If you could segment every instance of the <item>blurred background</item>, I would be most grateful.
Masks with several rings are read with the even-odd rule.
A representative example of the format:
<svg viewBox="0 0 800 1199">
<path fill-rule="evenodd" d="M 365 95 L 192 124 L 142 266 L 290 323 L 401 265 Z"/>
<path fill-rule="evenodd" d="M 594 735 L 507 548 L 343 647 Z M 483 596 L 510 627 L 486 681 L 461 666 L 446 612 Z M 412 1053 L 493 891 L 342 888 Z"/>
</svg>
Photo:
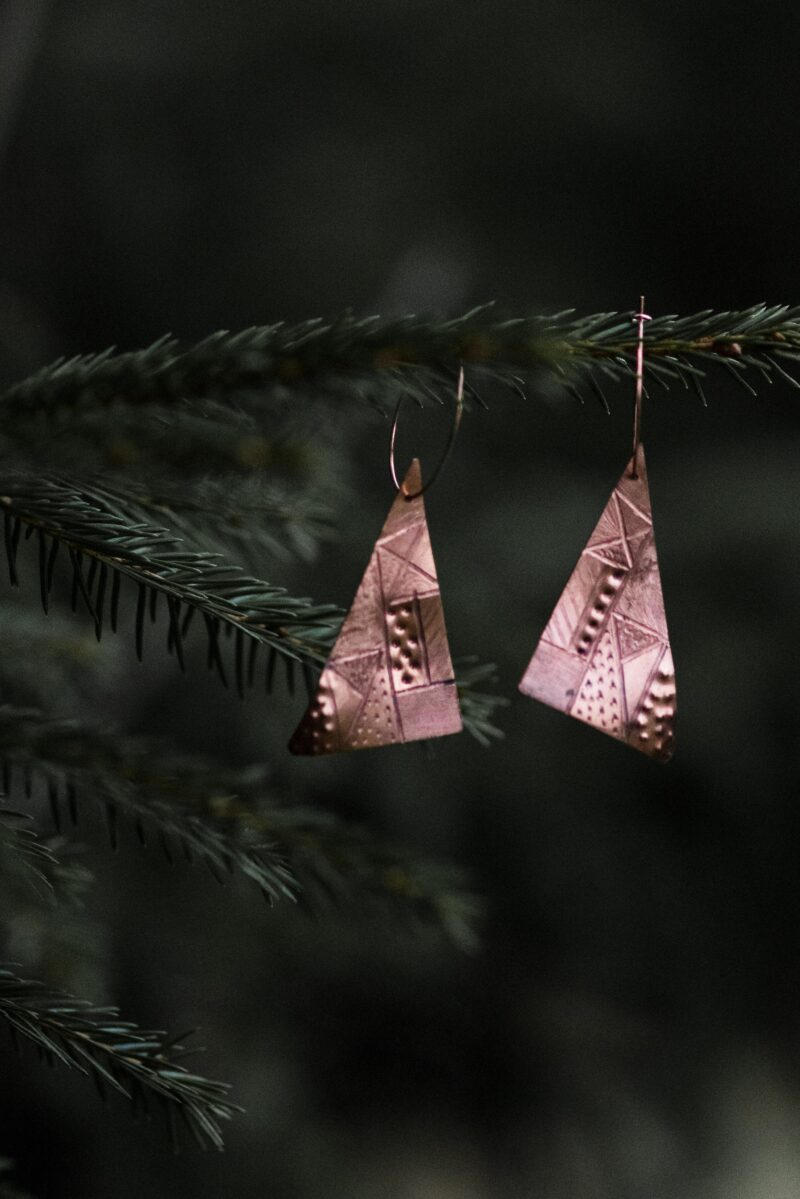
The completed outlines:
<svg viewBox="0 0 800 1199">
<path fill-rule="evenodd" d="M 426 502 L 453 652 L 497 662 L 506 740 L 487 751 L 465 737 L 326 760 L 292 760 L 283 748 L 302 711 L 303 698 L 253 696 L 242 706 L 199 668 L 186 679 L 158 652 L 137 665 L 127 638 L 104 638 L 84 703 L 135 731 L 167 731 L 178 744 L 236 764 L 267 761 L 277 785 L 432 855 L 468 864 L 489 908 L 482 952 L 465 955 L 433 930 L 406 930 L 347 911 L 317 921 L 283 907 L 268 912 L 247 888 L 218 889 L 205 876 L 125 843 L 116 859 L 87 825 L 98 930 L 84 990 L 147 1025 L 202 1028 L 205 1073 L 230 1080 L 247 1113 L 229 1129 L 227 1154 L 173 1157 L 160 1126 L 134 1126 L 122 1105 L 101 1106 L 85 1082 L 0 1050 L 0 1152 L 16 1158 L 18 1180 L 44 1199 L 207 1197 L 318 1199 L 794 1199 L 800 1191 L 800 1072 L 797 1005 L 798 882 L 797 652 L 791 636 L 800 602 L 797 395 L 778 383 L 752 398 L 721 373 L 711 377 L 707 410 L 687 391 L 656 392 L 645 407 L 645 435 L 657 540 L 678 685 L 677 755 L 666 768 L 516 693 L 516 685 L 565 581 L 629 455 L 631 390 L 611 393 L 612 413 L 556 395 L 487 396 L 490 408 L 465 419 L 454 456 Z M 511 313 L 634 309 L 643 290 L 652 314 L 800 300 L 796 247 L 800 182 L 795 95 L 800 13 L 791 6 L 630 2 L 351 0 L 350 4 L 121 0 L 4 0 L 0 9 L 0 371 L 6 384 L 61 354 L 142 346 L 168 331 L 189 342 L 216 330 L 341 313 L 459 312 L 490 299 Z M 348 605 L 393 496 L 386 466 L 388 424 L 366 405 L 326 410 L 322 441 L 336 444 L 340 539 L 310 563 L 261 563 L 262 576 L 317 599 Z M 437 454 L 444 426 L 431 414 L 408 418 L 403 453 Z"/>
</svg>

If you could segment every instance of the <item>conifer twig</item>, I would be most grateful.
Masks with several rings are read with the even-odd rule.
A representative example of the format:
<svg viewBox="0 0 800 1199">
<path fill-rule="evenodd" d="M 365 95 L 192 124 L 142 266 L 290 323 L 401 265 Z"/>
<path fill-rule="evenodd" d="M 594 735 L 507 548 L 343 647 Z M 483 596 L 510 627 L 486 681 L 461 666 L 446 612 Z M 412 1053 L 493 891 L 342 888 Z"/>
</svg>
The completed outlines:
<svg viewBox="0 0 800 1199">
<path fill-rule="evenodd" d="M 117 839 L 117 813 L 129 815 L 142 842 L 153 828 L 169 858 L 171 845 L 207 863 L 218 879 L 233 868 L 256 881 L 270 900 L 281 896 L 313 902 L 312 890 L 366 909 L 380 903 L 383 909 L 406 910 L 442 926 L 456 943 L 469 949 L 474 943 L 481 902 L 471 891 L 465 872 L 453 865 L 424 860 L 419 854 L 376 838 L 363 827 L 342 821 L 331 811 L 285 804 L 259 772 L 230 772 L 195 755 L 181 755 L 149 739 L 87 727 L 74 720 L 53 721 L 36 712 L 0 706 L 0 763 L 10 792 L 16 795 L 22 781 L 43 778 L 47 783 L 53 815 L 59 824 L 78 822 L 82 800 L 92 798 L 104 809 L 112 842 Z"/>
<path fill-rule="evenodd" d="M 211 539 L 221 549 L 244 552 L 251 558 L 256 550 L 282 562 L 296 557 L 308 562 L 314 558 L 320 544 L 335 539 L 333 515 L 321 498 L 307 491 L 283 487 L 260 476 L 239 481 L 233 490 L 230 478 L 204 479 L 192 487 L 162 479 L 157 486 L 129 484 L 123 497 L 117 484 L 113 491 L 106 484 L 105 492 L 140 508 L 144 519 L 165 523 L 188 543 L 199 543 L 198 530 L 202 526 L 204 549 Z"/>
<path fill-rule="evenodd" d="M 128 1097 L 136 1112 L 147 1111 L 148 1099 L 157 1098 L 165 1107 L 177 1145 L 177 1117 L 181 1118 L 200 1146 L 223 1149 L 221 1123 L 241 1110 L 227 1099 L 228 1086 L 192 1073 L 181 1063 L 188 1051 L 181 1040 L 168 1040 L 164 1033 L 144 1030 L 129 1022 L 120 1020 L 116 1007 L 98 1007 L 38 982 L 21 978 L 12 967 L 0 965 L 0 1018 L 7 1024 L 16 1047 L 29 1040 L 50 1064 L 61 1063 L 92 1078 L 104 1098 L 108 1089 Z"/>
<path fill-rule="evenodd" d="M 252 830 L 280 846 L 302 886 L 300 902 L 315 907 L 319 901 L 358 907 L 362 911 L 378 910 L 383 915 L 411 913 L 426 923 L 438 926 L 459 949 L 469 952 L 478 947 L 485 903 L 473 888 L 467 871 L 455 864 L 429 860 L 408 848 L 378 839 L 361 824 L 339 819 L 335 813 L 305 806 L 299 807 L 260 801 L 258 792 L 243 787 L 238 794 L 212 801 L 216 820 Z"/>
<path fill-rule="evenodd" d="M 262 406 L 274 394 L 313 392 L 338 399 L 360 394 L 385 410 L 403 393 L 427 404 L 452 385 L 460 364 L 467 366 L 467 396 L 477 400 L 479 383 L 492 378 L 519 392 L 521 375 L 545 370 L 571 389 L 602 373 L 616 379 L 632 373 L 636 342 L 629 313 L 611 312 L 579 317 L 571 310 L 550 316 L 500 316 L 490 304 L 452 319 L 413 315 L 395 319 L 343 317 L 333 321 L 313 320 L 297 325 L 279 324 L 232 333 L 221 331 L 188 348 L 167 337 L 144 350 L 116 355 L 111 351 L 55 362 L 10 388 L 0 399 L 7 427 L 22 416 L 118 403 L 128 405 L 161 404 L 192 399 L 238 400 L 249 396 Z M 685 385 L 715 362 L 738 375 L 756 368 L 764 379 L 785 375 L 777 359 L 800 362 L 800 306 L 758 304 L 742 311 L 720 312 L 706 310 L 687 317 L 657 316 L 648 327 L 648 360 L 650 377 L 665 385 L 675 380 Z"/>
<path fill-rule="evenodd" d="M 292 598 L 286 590 L 247 576 L 240 568 L 223 562 L 221 555 L 186 548 L 181 537 L 164 528 L 141 521 L 133 503 L 88 483 L 77 486 L 58 479 L 8 475 L 0 478 L 0 506 L 4 515 L 6 552 L 11 583 L 17 583 L 17 556 L 21 524 L 38 534 L 40 587 L 45 605 L 52 585 L 52 565 L 58 548 L 63 546 L 72 560 L 75 599 L 82 597 L 100 633 L 112 589 L 99 590 L 104 570 L 127 576 L 150 594 L 163 594 L 173 601 L 170 642 L 179 653 L 181 645 L 180 605 L 196 609 L 217 626 L 222 622 L 298 661 L 323 662 L 332 627 L 341 619 L 340 609 L 332 605 L 314 605 L 310 600 Z M 83 572 L 82 557 L 102 568 L 91 581 Z M 116 616 L 110 611 L 112 627 Z"/>
<path fill-rule="evenodd" d="M 128 815 L 142 844 L 154 829 L 168 859 L 175 848 L 189 861 L 196 859 L 204 863 L 219 882 L 234 870 L 256 882 L 270 903 L 280 898 L 295 899 L 298 886 L 282 855 L 273 848 L 231 832 L 229 828 L 216 824 L 191 804 L 204 773 L 185 758 L 154 753 L 151 743 L 81 727 L 77 722 L 51 720 L 36 711 L 0 706 L 0 760 L 7 789 L 15 789 L 15 770 L 24 781 L 39 776 L 46 782 L 51 813 L 57 828 L 77 823 L 79 799 L 92 799 L 103 808 L 112 845 L 117 846 L 119 814 Z M 205 784 L 209 810 L 214 793 L 215 781 L 206 775 Z M 31 851 L 25 842 L 16 852 Z"/>
<path fill-rule="evenodd" d="M 107 620 L 116 629 L 119 589 L 112 579 L 123 575 L 138 585 L 135 625 L 137 654 L 142 657 L 147 603 L 153 615 L 159 595 L 166 597 L 169 620 L 167 647 L 184 666 L 183 643 L 193 614 L 200 613 L 205 623 L 209 663 L 228 682 L 219 641 L 221 627 L 235 635 L 233 675 L 240 695 L 254 681 L 256 654 L 260 644 L 267 648 L 266 682 L 271 684 L 276 653 L 282 656 L 290 669 L 296 664 L 313 674 L 326 660 L 345 614 L 337 605 L 316 605 L 309 599 L 292 597 L 286 590 L 250 576 L 215 554 L 189 548 L 181 537 L 170 530 L 143 522 L 135 502 L 87 482 L 79 486 L 59 479 L 0 474 L 0 509 L 3 513 L 9 580 L 18 584 L 18 558 L 22 527 L 37 535 L 39 580 L 43 606 L 47 611 L 57 551 L 62 547 L 70 556 L 74 608 L 80 600 L 92 618 L 99 641 Z M 492 722 L 492 714 L 505 700 L 479 691 L 487 672 L 471 670 L 457 678 L 465 728 L 482 743 L 501 735 Z"/>
<path fill-rule="evenodd" d="M 58 867 L 58 860 L 48 845 L 42 842 L 34 830 L 28 826 L 31 819 L 29 815 L 0 807 L 0 863 L 6 865 L 9 859 L 19 868 L 23 876 L 33 882 L 36 887 L 42 886 L 48 890 L 53 890 L 53 883 L 50 876 L 53 869 Z"/>
</svg>

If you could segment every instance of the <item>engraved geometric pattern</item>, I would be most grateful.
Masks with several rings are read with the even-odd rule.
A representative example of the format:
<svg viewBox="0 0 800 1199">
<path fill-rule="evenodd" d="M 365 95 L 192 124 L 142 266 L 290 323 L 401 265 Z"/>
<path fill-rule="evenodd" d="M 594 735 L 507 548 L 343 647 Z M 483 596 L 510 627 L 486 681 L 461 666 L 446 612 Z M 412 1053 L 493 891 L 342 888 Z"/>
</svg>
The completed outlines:
<svg viewBox="0 0 800 1199">
<path fill-rule="evenodd" d="M 664 763 L 673 753 L 676 710 L 675 678 L 652 526 L 651 507 L 643 447 L 638 445 L 635 478 L 633 457 L 615 488 L 561 596 L 519 685 L 522 692 L 593 726 Z"/>
<path fill-rule="evenodd" d="M 419 462 L 415 458 L 391 508 L 350 609 L 319 681 L 316 693 L 288 745 L 293 754 L 320 755 L 436 737 L 458 732 L 463 728 L 422 496 L 415 495 L 422 487 Z M 408 500 L 404 491 L 416 496 Z"/>
</svg>

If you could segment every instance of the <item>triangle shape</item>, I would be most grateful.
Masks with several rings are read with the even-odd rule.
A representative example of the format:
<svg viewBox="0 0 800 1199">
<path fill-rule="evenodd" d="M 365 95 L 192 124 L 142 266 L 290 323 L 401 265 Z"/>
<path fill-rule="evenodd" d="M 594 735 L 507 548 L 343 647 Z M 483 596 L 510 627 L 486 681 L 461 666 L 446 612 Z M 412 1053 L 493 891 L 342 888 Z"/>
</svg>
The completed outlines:
<svg viewBox="0 0 800 1199">
<path fill-rule="evenodd" d="M 615 541 L 588 546 L 584 552 L 612 567 L 620 567 L 627 570 L 631 564 L 624 539 L 620 538 Z"/>
<path fill-rule="evenodd" d="M 656 669 L 663 655 L 664 649 L 663 643 L 657 642 L 640 655 L 625 662 L 622 667 L 625 687 L 627 715 L 629 721 L 634 719 L 642 703 L 642 697 L 647 695 Z"/>
<path fill-rule="evenodd" d="M 316 692 L 289 743 L 291 753 L 314 755 L 341 752 L 440 736 L 461 731 L 462 724 L 423 500 L 419 462 L 415 458 L 389 512 L 361 582 L 322 674 Z"/>
<path fill-rule="evenodd" d="M 416 522 L 386 537 L 380 537 L 376 545 L 382 550 L 389 550 L 401 560 L 408 559 L 415 543 L 420 536 L 421 524 Z"/>
<path fill-rule="evenodd" d="M 404 571 L 404 560 L 387 551 L 380 545 L 375 548 L 374 554 L 378 567 L 378 574 L 383 595 L 397 593 L 396 583 Z"/>
<path fill-rule="evenodd" d="M 587 549 L 600 545 L 619 540 L 622 534 L 622 530 L 618 513 L 614 505 L 608 503 L 600 518 L 587 543 Z"/>
<path fill-rule="evenodd" d="M 361 696 L 365 696 L 369 693 L 377 669 L 380 664 L 380 654 L 378 650 L 366 653 L 345 658 L 329 659 L 328 667 L 350 684 L 353 689 Z"/>
<path fill-rule="evenodd" d="M 628 496 L 621 495 L 619 508 L 626 535 L 629 538 L 648 532 L 652 526 L 652 520 L 647 514 L 636 507 Z"/>
<path fill-rule="evenodd" d="M 616 614 L 615 621 L 620 658 L 624 661 L 634 658 L 654 645 L 660 644 L 658 637 L 652 630 L 622 617 Z"/>
<path fill-rule="evenodd" d="M 421 554 L 413 554 L 427 538 L 420 535 L 427 530 L 421 528 L 410 547 L 408 556 L 404 557 L 395 553 L 391 546 L 380 545 L 376 548 L 384 596 L 391 597 L 409 596 L 415 590 L 425 593 L 438 591 L 437 572 L 428 546 L 431 569 L 427 570 L 416 564 L 415 557 L 424 557 L 424 545 Z"/>
<path fill-rule="evenodd" d="M 412 568 L 436 587 L 436 570 L 426 521 L 423 519 L 410 528 L 389 538 L 380 538 L 378 545 L 381 555 L 382 563 L 388 565 L 397 561 L 407 568 Z"/>
<path fill-rule="evenodd" d="M 632 535 L 627 538 L 627 546 L 633 562 L 635 562 L 645 541 L 653 541 L 652 529 L 648 529 Z"/>
<path fill-rule="evenodd" d="M 644 453 L 641 445 L 621 476 L 587 545 L 560 598 L 519 685 L 521 692 L 590 724 L 661 762 L 672 756 L 676 705 L 674 675 L 652 527 L 652 516 Z M 628 570 L 617 560 L 623 523 L 623 545 L 632 564 Z M 555 627 L 559 631 L 558 643 L 547 633 Z"/>
<path fill-rule="evenodd" d="M 421 533 L 422 525 L 418 522 L 387 539 L 380 538 L 376 547 L 380 561 L 382 585 L 385 593 L 394 594 L 394 583 L 405 566 Z"/>
</svg>

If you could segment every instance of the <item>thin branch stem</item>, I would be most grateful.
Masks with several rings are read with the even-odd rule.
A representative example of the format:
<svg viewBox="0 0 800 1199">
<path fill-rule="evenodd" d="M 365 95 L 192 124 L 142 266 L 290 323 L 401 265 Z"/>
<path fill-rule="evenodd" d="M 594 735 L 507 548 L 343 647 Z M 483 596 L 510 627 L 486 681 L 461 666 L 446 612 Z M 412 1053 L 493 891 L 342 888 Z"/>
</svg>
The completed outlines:
<svg viewBox="0 0 800 1199">
<path fill-rule="evenodd" d="M 518 391 L 519 376 L 538 371 L 553 373 L 566 386 L 580 382 L 579 369 L 601 370 L 614 379 L 633 373 L 637 344 L 628 313 L 611 312 L 579 317 L 570 311 L 549 316 L 500 317 L 490 304 L 453 319 L 412 316 L 390 320 L 345 316 L 334 322 L 315 320 L 292 326 L 283 324 L 215 334 L 188 348 L 168 337 L 143 350 L 115 355 L 111 351 L 54 363 L 8 390 L 0 399 L 8 425 L 24 415 L 57 413 L 65 407 L 86 410 L 113 403 L 135 406 L 211 398 L 221 402 L 249 398 L 264 409 L 276 395 L 324 395 L 340 403 L 360 394 L 384 410 L 405 393 L 424 405 L 445 388 L 452 390 L 461 364 L 467 371 L 466 399 L 475 399 L 475 383 L 493 378 Z M 682 380 L 714 363 L 735 362 L 746 369 L 759 365 L 767 373 L 777 372 L 772 355 L 800 361 L 800 307 L 759 305 L 737 312 L 704 311 L 688 317 L 660 316 L 648 328 L 648 361 L 660 363 L 660 381 Z M 231 419 L 241 416 L 232 404 Z"/>
</svg>

